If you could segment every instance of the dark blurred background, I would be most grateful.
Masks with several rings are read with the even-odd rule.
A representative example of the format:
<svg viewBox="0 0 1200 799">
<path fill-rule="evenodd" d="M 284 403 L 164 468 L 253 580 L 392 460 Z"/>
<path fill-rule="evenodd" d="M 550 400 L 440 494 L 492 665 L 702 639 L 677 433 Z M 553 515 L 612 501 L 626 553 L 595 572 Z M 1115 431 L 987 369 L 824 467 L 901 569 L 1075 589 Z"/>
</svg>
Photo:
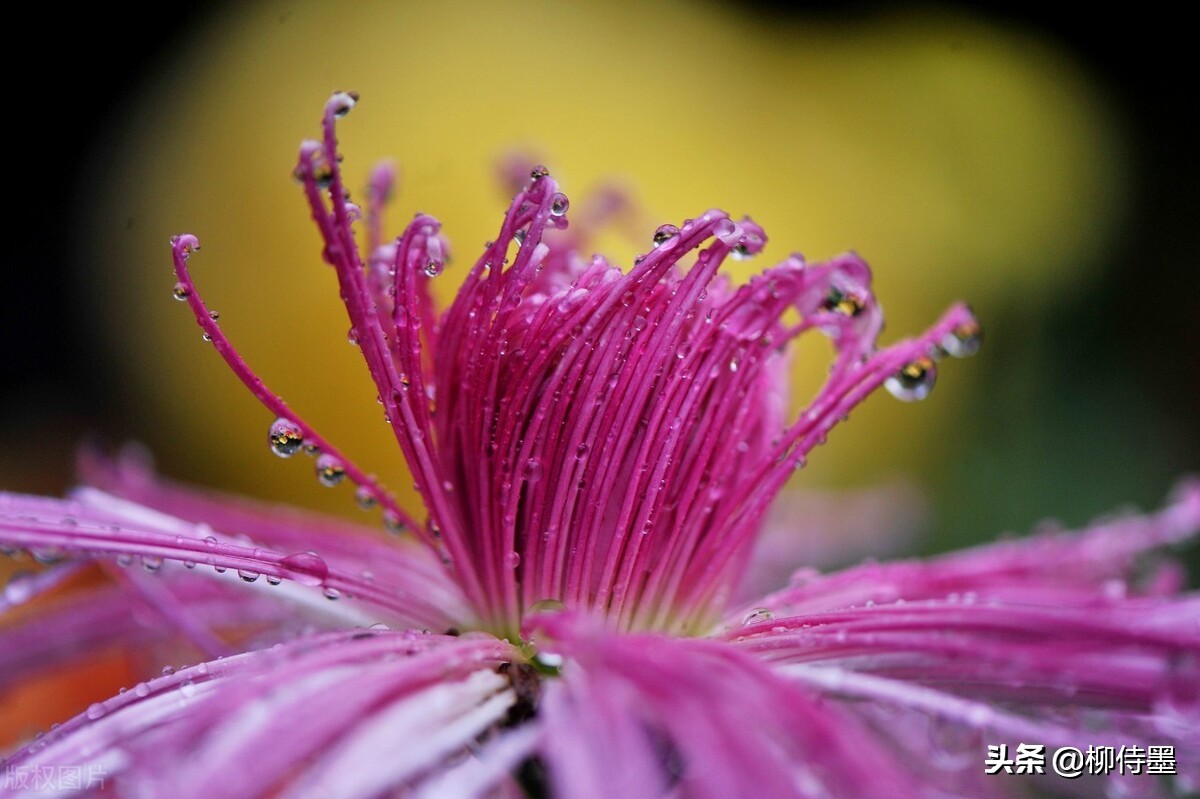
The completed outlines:
<svg viewBox="0 0 1200 799">
<path fill-rule="evenodd" d="M 1075 289 L 1056 282 L 1033 308 L 1019 296 L 990 304 L 985 323 L 994 332 L 979 358 L 954 368 L 975 370 L 970 398 L 976 418 L 970 435 L 935 442 L 945 453 L 919 482 L 930 491 L 935 535 L 927 546 L 939 548 L 1029 526 L 1051 513 L 1073 524 L 1126 502 L 1155 507 L 1177 476 L 1200 468 L 1200 270 L 1193 261 L 1200 248 L 1200 175 L 1196 155 L 1194 36 L 1191 27 L 1140 6 L 1123 15 L 1080 14 L 1033 3 L 971 5 L 969 11 L 1003 26 L 1035 32 L 1065 49 L 1106 93 L 1124 154 L 1130 198 L 1088 280 Z M 0 284 L 0 487 L 59 493 L 71 483 L 73 451 L 84 437 L 93 434 L 122 442 L 140 421 L 122 398 L 118 360 L 129 357 L 100 342 L 86 298 L 75 290 L 88 268 L 87 198 L 94 194 L 85 165 L 101 157 L 150 80 L 167 68 L 188 31 L 206 25 L 223 7 L 215 3 L 164 3 L 139 11 L 123 36 L 100 32 L 122 23 L 108 6 L 63 13 L 46 4 L 26 9 L 40 21 L 15 33 L 37 56 L 19 59 L 11 46 L 3 56 L 10 83 L 8 238 Z M 903 5 L 741 2 L 737 7 L 767 20 L 817 18 L 832 24 L 894 12 Z M 914 449 L 935 445 L 921 436 L 910 443 Z"/>
</svg>

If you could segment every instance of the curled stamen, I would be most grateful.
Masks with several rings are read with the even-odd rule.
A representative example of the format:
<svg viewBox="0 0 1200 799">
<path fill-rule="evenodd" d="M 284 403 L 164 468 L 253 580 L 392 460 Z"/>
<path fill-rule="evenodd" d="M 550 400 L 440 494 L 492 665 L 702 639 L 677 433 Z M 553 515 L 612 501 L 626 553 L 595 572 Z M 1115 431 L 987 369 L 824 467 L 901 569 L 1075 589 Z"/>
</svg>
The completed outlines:
<svg viewBox="0 0 1200 799">
<path fill-rule="evenodd" d="M 185 288 L 185 298 L 205 335 L 234 374 L 249 390 L 256 399 L 280 419 L 290 422 L 289 429 L 299 433 L 299 441 L 306 441 L 343 463 L 346 474 L 355 483 L 368 491 L 381 506 L 414 530 L 421 529 L 414 520 L 383 487 L 344 456 L 322 436 L 291 410 L 284 400 L 270 390 L 237 353 L 213 317 L 196 288 L 187 265 L 188 256 L 200 246 L 195 236 L 186 234 L 177 237 L 172 244 L 174 268 L 179 285 Z M 290 441 L 294 433 L 279 433 Z"/>
</svg>

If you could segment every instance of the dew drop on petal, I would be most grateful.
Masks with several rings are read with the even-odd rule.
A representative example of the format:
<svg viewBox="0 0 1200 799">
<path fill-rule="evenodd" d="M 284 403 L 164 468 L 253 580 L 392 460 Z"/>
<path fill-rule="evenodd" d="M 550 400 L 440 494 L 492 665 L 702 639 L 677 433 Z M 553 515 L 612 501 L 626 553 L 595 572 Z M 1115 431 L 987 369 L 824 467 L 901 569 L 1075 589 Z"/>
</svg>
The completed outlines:
<svg viewBox="0 0 1200 799">
<path fill-rule="evenodd" d="M 315 462 L 315 470 L 318 481 L 322 486 L 333 487 L 341 483 L 346 475 L 345 469 L 341 461 L 329 454 L 321 454 Z"/>
<path fill-rule="evenodd" d="M 920 357 L 908 363 L 885 381 L 885 388 L 897 399 L 908 402 L 925 399 L 930 393 L 936 381 L 937 373 L 935 363 L 929 357 Z"/>
<path fill-rule="evenodd" d="M 745 615 L 742 621 L 743 626 L 748 626 L 760 623 L 774 618 L 773 613 L 769 608 L 763 607 L 755 608 Z"/>
<path fill-rule="evenodd" d="M 314 586 L 321 585 L 328 576 L 329 571 L 328 565 L 320 555 L 310 551 L 295 553 L 284 558 L 280 562 L 280 566 L 288 577 L 303 585 Z"/>
<path fill-rule="evenodd" d="M 302 430 L 295 422 L 283 417 L 279 417 L 271 424 L 268 434 L 268 441 L 271 451 L 278 456 L 285 458 L 290 457 L 298 452 L 304 443 Z"/>
</svg>

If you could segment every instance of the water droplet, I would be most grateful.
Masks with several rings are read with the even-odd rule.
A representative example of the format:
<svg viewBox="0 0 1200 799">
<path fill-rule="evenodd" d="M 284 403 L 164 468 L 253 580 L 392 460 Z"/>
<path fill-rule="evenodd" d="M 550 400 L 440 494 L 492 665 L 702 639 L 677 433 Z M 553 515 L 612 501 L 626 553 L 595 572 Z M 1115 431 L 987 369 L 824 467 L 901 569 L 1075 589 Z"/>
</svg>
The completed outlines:
<svg viewBox="0 0 1200 799">
<path fill-rule="evenodd" d="M 341 483 L 346 475 L 345 469 L 341 462 L 333 456 L 328 454 L 321 454 L 315 462 L 315 470 L 318 481 L 322 486 L 333 487 Z"/>
<path fill-rule="evenodd" d="M 404 533 L 406 529 L 405 525 L 397 515 L 390 511 L 385 511 L 383 515 L 383 522 L 386 529 L 391 533 L 395 535 L 399 535 Z"/>
<path fill-rule="evenodd" d="M 566 609 L 565 603 L 559 599 L 546 598 L 537 601 L 530 606 L 527 611 L 528 614 L 546 613 L 550 613 L 562 611 Z"/>
<path fill-rule="evenodd" d="M 368 486 L 358 486 L 355 491 L 355 502 L 362 510 L 368 510 L 376 505 L 377 501 L 373 492 Z"/>
<path fill-rule="evenodd" d="M 238 576 L 244 581 L 248 583 L 253 583 L 257 581 L 260 576 L 260 574 L 256 572 L 244 569 L 238 569 Z"/>
<path fill-rule="evenodd" d="M 543 178 L 547 177 L 550 173 L 547 167 L 543 165 L 536 165 L 530 170 L 531 186 L 535 184 Z"/>
<path fill-rule="evenodd" d="M 209 343 L 213 342 L 212 336 L 207 332 L 202 332 L 202 341 Z"/>
<path fill-rule="evenodd" d="M 353 325 L 348 331 L 347 336 L 347 340 L 350 345 L 355 346 L 359 346 L 359 340 L 358 335 Z"/>
<path fill-rule="evenodd" d="M 922 400 L 929 395 L 936 381 L 937 373 L 935 363 L 929 357 L 920 357 L 910 362 L 885 381 L 885 388 L 897 399 L 908 402 Z"/>
<path fill-rule="evenodd" d="M 836 287 L 831 287 L 821 306 L 822 310 L 833 312 L 852 318 L 860 315 L 865 308 L 865 301 L 856 294 L 845 292 Z"/>
<path fill-rule="evenodd" d="M 105 715 L 106 711 L 105 707 L 100 703 L 93 703 L 88 708 L 86 712 L 87 719 L 96 720 Z"/>
<path fill-rule="evenodd" d="M 214 321 L 218 321 L 220 317 L 220 312 L 213 310 L 209 311 L 209 315 L 210 319 Z"/>
<path fill-rule="evenodd" d="M 5 601 L 13 605 L 20 604 L 28 600 L 33 594 L 33 586 L 32 573 L 27 571 L 15 571 L 8 579 L 3 596 Z"/>
<path fill-rule="evenodd" d="M 344 118 L 355 106 L 359 98 L 358 92 L 338 92 L 335 96 L 335 101 L 337 104 L 334 109 L 334 115 L 338 118 Z"/>
<path fill-rule="evenodd" d="M 942 347 L 951 357 L 962 358 L 972 356 L 978 352 L 982 345 L 983 335 L 981 326 L 973 320 L 961 324 L 945 335 L 940 343 Z"/>
<path fill-rule="evenodd" d="M 276 575 L 266 575 L 265 578 L 267 584 L 274 586 L 280 585 L 282 581 L 282 578 Z"/>
<path fill-rule="evenodd" d="M 294 422 L 286 418 L 280 417 L 271 424 L 268 434 L 268 441 L 271 451 L 278 456 L 285 458 L 295 455 L 303 445 L 303 430 Z"/>
<path fill-rule="evenodd" d="M 141 558 L 142 565 L 145 570 L 152 573 L 160 570 L 163 564 L 163 557 L 143 555 Z"/>
<path fill-rule="evenodd" d="M 287 576 L 302 585 L 313 586 L 321 585 L 328 576 L 329 569 L 327 564 L 322 557 L 312 551 L 306 551 L 292 554 L 282 559 L 279 564 Z"/>
<path fill-rule="evenodd" d="M 331 587 L 326 587 L 323 592 L 325 597 L 330 600 L 336 600 L 340 598 L 342 594 L 337 588 Z"/>
<path fill-rule="evenodd" d="M 537 652 L 530 660 L 530 664 L 534 669 L 543 674 L 549 676 L 557 676 L 561 675 L 564 662 L 563 656 L 556 653 L 548 652 Z"/>
<path fill-rule="evenodd" d="M 135 686 L 134 691 L 135 695 L 141 698 L 144 698 L 150 694 L 151 690 L 147 683 L 143 682 Z"/>
<path fill-rule="evenodd" d="M 519 553 L 515 551 L 509 551 L 504 557 L 504 564 L 507 569 L 511 570 L 515 569 L 520 565 L 521 557 Z"/>
<path fill-rule="evenodd" d="M 439 258 L 429 258 L 424 265 L 423 272 L 426 276 L 432 278 L 438 276 L 443 271 L 445 264 L 443 260 Z"/>
<path fill-rule="evenodd" d="M 589 447 L 587 443 L 581 443 L 576 450 L 576 458 L 580 460 L 584 459 L 587 455 L 589 451 Z"/>
<path fill-rule="evenodd" d="M 551 200 L 550 211 L 551 215 L 555 217 L 561 217 L 565 215 L 569 208 L 569 201 L 565 194 L 559 193 L 554 194 Z"/>
<path fill-rule="evenodd" d="M 523 246 L 527 231 L 524 229 L 520 229 L 515 232 L 513 238 L 517 245 L 519 247 Z"/>
<path fill-rule="evenodd" d="M 743 236 L 742 227 L 728 218 L 723 218 L 715 223 L 713 230 L 713 235 L 723 243 L 731 247 L 736 247 L 740 242 Z"/>
<path fill-rule="evenodd" d="M 534 483 L 541 479 L 543 469 L 541 461 L 536 458 L 531 458 L 525 464 L 522 470 L 522 477 L 529 483 Z"/>
<path fill-rule="evenodd" d="M 742 622 L 743 626 L 750 626 L 765 621 L 770 620 L 774 618 L 773 613 L 769 608 L 763 607 L 759 607 L 752 610 L 743 618 Z"/>
<path fill-rule="evenodd" d="M 175 300 L 183 302 L 187 300 L 191 293 L 189 288 L 181 282 L 175 282 L 172 293 Z"/>
<path fill-rule="evenodd" d="M 677 226 L 669 224 L 665 224 L 658 227 L 653 235 L 653 243 L 655 247 L 659 247 L 679 236 L 680 230 Z"/>
</svg>

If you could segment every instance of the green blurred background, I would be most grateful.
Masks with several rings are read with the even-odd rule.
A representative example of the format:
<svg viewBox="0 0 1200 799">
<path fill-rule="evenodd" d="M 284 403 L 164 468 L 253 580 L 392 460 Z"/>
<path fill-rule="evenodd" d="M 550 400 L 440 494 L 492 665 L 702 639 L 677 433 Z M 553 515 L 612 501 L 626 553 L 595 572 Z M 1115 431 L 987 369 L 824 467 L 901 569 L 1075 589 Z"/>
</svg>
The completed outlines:
<svg viewBox="0 0 1200 799">
<path fill-rule="evenodd" d="M 493 164 L 512 145 L 540 152 L 575 202 L 610 175 L 630 185 L 645 215 L 644 242 L 607 241 L 626 260 L 647 247 L 653 227 L 715 207 L 755 216 L 772 237 L 764 261 L 798 249 L 814 259 L 857 248 L 873 265 L 891 339 L 917 330 L 955 299 L 971 301 L 986 328 L 987 345 L 974 361 L 946 363 L 933 397 L 913 407 L 875 396 L 795 480 L 806 487 L 853 487 L 906 479 L 926 493 L 931 513 L 924 549 L 943 549 L 1056 517 L 1073 524 L 1127 503 L 1156 506 L 1179 475 L 1200 468 L 1200 353 L 1196 130 L 1183 105 L 1192 94 L 1187 33 L 1153 15 L 1083 21 L 1046 7 L 725 2 L 598 5 L 562 0 L 552 4 L 167 4 L 138 18 L 137 33 L 118 40 L 95 31 L 112 10 L 80 11 L 65 28 L 49 15 L 30 34 L 48 62 L 69 63 L 69 79 L 42 76 L 39 63 L 14 62 L 9 146 L 11 231 L 0 282 L 0 488 L 58 493 L 70 484 L 73 452 L 84 436 L 145 442 L 167 475 L 285 501 L 355 514 L 349 491 L 319 489 L 305 463 L 277 461 L 264 446 L 269 417 L 226 372 L 183 308 L 170 300 L 169 235 L 188 230 L 205 242 L 192 264 L 202 291 L 247 359 L 301 414 L 394 488 L 408 483 L 356 352 L 345 343 L 347 323 L 290 170 L 299 138 L 316 134 L 321 103 L 332 89 L 358 89 L 364 100 L 343 126 L 346 170 L 354 186 L 378 157 L 396 156 L 405 177 L 394 220 L 420 209 L 443 218 L 458 258 L 438 282 L 443 298 L 500 222 L 504 199 Z M 797 366 L 797 389 L 810 392 L 825 370 L 824 346 L 805 345 Z"/>
</svg>

